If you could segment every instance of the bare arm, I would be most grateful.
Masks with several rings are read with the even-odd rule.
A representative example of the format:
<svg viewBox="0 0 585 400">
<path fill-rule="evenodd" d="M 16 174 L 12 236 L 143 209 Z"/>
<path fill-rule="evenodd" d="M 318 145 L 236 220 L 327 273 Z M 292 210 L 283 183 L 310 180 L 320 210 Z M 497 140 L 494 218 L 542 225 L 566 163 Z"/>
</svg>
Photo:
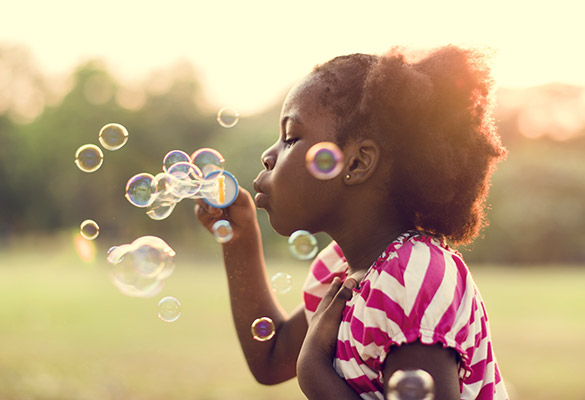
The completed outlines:
<svg viewBox="0 0 585 400">
<path fill-rule="evenodd" d="M 444 348 L 441 344 L 425 345 L 418 341 L 413 343 L 403 345 L 392 348 L 386 360 L 383 373 L 385 385 L 385 392 L 388 392 L 388 382 L 393 373 L 397 370 L 412 370 L 421 369 L 426 371 L 433 377 L 435 392 L 434 400 L 456 400 L 460 399 L 460 394 L 458 372 L 458 356 L 455 350 L 450 348 Z"/>
<path fill-rule="evenodd" d="M 241 188 L 237 199 L 231 206 L 223 210 L 212 208 L 198 201 L 195 212 L 202 224 L 210 231 L 214 222 L 220 219 L 228 219 L 235 233 L 230 241 L 222 245 L 225 268 L 227 274 L 232 314 L 239 340 L 250 370 L 259 382 L 265 384 L 276 384 L 296 376 L 296 361 L 308 327 L 302 307 L 298 307 L 289 317 L 280 306 L 272 291 L 266 271 L 259 226 L 257 222 L 255 205 L 249 193 Z M 266 342 L 259 342 L 253 339 L 251 332 L 252 321 L 260 317 L 270 317 L 275 324 L 276 332 L 274 338 Z"/>
</svg>

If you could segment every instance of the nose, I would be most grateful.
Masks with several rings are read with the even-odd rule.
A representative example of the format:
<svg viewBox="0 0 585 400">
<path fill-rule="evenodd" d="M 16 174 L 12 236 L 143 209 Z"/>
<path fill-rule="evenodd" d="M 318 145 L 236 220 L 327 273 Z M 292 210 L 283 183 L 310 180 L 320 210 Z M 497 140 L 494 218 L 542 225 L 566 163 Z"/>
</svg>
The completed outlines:
<svg viewBox="0 0 585 400">
<path fill-rule="evenodd" d="M 273 148 L 272 147 L 266 150 L 265 150 L 261 156 L 261 161 L 263 165 L 266 170 L 271 170 L 274 168 L 276 160 L 276 156 L 272 150 Z"/>
</svg>

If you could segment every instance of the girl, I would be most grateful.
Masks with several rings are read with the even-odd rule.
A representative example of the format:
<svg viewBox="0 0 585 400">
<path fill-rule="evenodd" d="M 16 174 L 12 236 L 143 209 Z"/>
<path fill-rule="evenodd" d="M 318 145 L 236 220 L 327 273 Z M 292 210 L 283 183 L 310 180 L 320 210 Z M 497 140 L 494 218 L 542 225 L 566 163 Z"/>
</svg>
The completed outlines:
<svg viewBox="0 0 585 400">
<path fill-rule="evenodd" d="M 301 389 L 309 399 L 383 399 L 390 376 L 398 369 L 424 369 L 435 379 L 435 399 L 508 399 L 493 353 L 487 317 L 481 297 L 460 254 L 446 245 L 471 243 L 484 223 L 484 203 L 491 173 L 497 160 L 505 155 L 493 125 L 490 106 L 491 80 L 480 54 L 448 45 L 410 63 L 397 48 L 382 56 L 356 54 L 336 58 L 316 68 L 290 91 L 282 107 L 279 138 L 262 156 L 263 169 L 254 182 L 256 207 L 265 209 L 275 232 L 287 236 L 299 229 L 326 233 L 334 239 L 313 262 L 304 289 L 304 303 L 289 316 L 279 306 L 271 290 L 265 268 L 254 202 L 249 193 L 242 189 L 234 204 L 223 211 L 197 203 L 195 214 L 208 229 L 219 219 L 229 219 L 235 234 L 223 247 L 233 316 L 238 336 L 250 369 L 259 382 L 272 385 L 297 376 Z M 312 145 L 323 142 L 335 142 L 344 152 L 342 173 L 331 180 L 317 180 L 305 169 L 305 154 Z M 277 333 L 270 342 L 256 342 L 250 333 L 251 322 L 264 315 L 273 319 Z"/>
</svg>

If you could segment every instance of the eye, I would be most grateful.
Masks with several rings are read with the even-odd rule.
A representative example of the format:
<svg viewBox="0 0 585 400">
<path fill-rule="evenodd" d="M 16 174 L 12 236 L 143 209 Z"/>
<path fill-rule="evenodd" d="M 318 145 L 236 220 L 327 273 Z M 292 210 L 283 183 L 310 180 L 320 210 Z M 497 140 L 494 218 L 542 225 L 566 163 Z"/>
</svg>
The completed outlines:
<svg viewBox="0 0 585 400">
<path fill-rule="evenodd" d="M 294 145 L 298 140 L 297 138 L 290 138 L 283 141 L 285 143 L 286 147 L 290 147 Z"/>
</svg>

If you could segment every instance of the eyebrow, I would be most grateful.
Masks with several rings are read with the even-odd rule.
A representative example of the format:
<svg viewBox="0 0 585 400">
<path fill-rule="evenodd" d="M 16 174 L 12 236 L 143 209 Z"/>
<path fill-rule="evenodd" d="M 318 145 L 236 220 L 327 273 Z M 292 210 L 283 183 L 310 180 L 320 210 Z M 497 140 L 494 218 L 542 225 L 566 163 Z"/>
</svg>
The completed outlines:
<svg viewBox="0 0 585 400">
<path fill-rule="evenodd" d="M 284 117 L 281 122 L 281 131 L 284 131 L 287 123 L 289 120 L 296 124 L 301 125 L 302 125 L 302 122 L 294 115 L 288 115 Z"/>
</svg>

